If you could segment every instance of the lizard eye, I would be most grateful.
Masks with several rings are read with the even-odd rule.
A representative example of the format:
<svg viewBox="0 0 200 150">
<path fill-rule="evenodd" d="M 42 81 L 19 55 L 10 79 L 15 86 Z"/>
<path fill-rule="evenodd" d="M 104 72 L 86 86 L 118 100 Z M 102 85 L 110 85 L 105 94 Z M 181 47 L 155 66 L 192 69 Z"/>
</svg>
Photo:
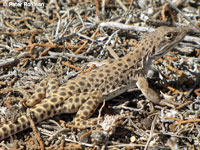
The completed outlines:
<svg viewBox="0 0 200 150">
<path fill-rule="evenodd" d="M 172 40 L 173 38 L 173 34 L 172 33 L 168 33 L 165 35 L 165 39 L 168 40 Z"/>
</svg>

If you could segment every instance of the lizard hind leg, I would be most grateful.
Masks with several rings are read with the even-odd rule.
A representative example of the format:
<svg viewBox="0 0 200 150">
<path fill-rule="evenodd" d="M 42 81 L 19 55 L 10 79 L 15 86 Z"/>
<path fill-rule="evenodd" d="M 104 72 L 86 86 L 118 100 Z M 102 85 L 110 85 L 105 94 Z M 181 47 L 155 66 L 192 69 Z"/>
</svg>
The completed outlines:
<svg viewBox="0 0 200 150">
<path fill-rule="evenodd" d="M 93 118 L 89 119 L 95 111 L 99 105 L 102 101 L 102 96 L 101 92 L 92 92 L 94 93 L 89 93 L 89 99 L 81 105 L 77 113 L 75 119 L 74 117 L 75 125 L 80 127 L 82 128 L 89 127 L 97 123 L 97 119 L 95 118 Z"/>
<path fill-rule="evenodd" d="M 72 96 L 68 99 L 68 101 L 64 107 L 64 113 L 72 113 L 77 112 L 77 113 L 74 119 L 75 125 L 76 126 L 80 128 L 85 128 L 90 127 L 95 124 L 97 123 L 97 119 L 92 118 L 90 119 L 89 119 L 95 111 L 99 105 L 102 101 L 102 96 L 101 92 L 97 91 L 96 91 L 89 93 L 90 92 L 84 93 L 76 94 Z M 69 104 L 70 101 L 70 106 Z"/>
<path fill-rule="evenodd" d="M 56 76 L 54 75 L 49 75 L 47 79 L 43 79 L 37 86 L 35 92 L 31 97 L 31 98 L 26 100 L 25 102 L 25 106 L 30 107 L 32 107 L 39 103 L 46 97 L 52 95 L 49 93 L 54 93 L 54 90 L 55 92 L 57 88 L 58 90 L 58 81 Z"/>
<path fill-rule="evenodd" d="M 49 76 L 49 79 L 47 85 L 46 93 L 46 97 L 50 96 L 57 93 L 57 89 L 59 88 L 59 84 L 58 79 L 56 75 L 53 74 Z"/>
</svg>

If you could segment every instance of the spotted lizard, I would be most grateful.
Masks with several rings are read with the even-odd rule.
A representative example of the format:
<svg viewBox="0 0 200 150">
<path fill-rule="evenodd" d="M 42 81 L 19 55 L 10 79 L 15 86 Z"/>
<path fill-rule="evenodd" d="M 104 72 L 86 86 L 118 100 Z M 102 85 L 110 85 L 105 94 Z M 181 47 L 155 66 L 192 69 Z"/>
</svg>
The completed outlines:
<svg viewBox="0 0 200 150">
<path fill-rule="evenodd" d="M 156 104 L 161 104 L 162 101 L 156 92 L 149 87 L 146 77 L 147 72 L 152 63 L 164 55 L 178 44 L 186 35 L 188 31 L 187 27 L 159 27 L 153 32 L 144 35 L 133 51 L 131 51 L 126 55 L 118 59 L 108 59 L 104 65 L 96 69 L 84 74 L 80 74 L 76 77 L 68 81 L 59 87 L 58 83 L 53 76 L 49 79 L 45 79 L 41 82 L 33 95 L 25 104 L 28 108 L 31 114 L 32 120 L 36 123 L 38 123 L 53 116 L 65 113 L 76 113 L 74 120 L 76 126 L 88 126 L 96 123 L 96 120 L 89 120 L 90 116 L 94 113 L 99 104 L 105 100 L 109 100 L 125 92 L 132 87 L 137 86 L 147 98 Z M 0 125 L 0 141 L 6 138 L 30 127 L 30 123 L 26 114 L 24 114 L 17 118 L 15 122 L 9 121 Z"/>
</svg>

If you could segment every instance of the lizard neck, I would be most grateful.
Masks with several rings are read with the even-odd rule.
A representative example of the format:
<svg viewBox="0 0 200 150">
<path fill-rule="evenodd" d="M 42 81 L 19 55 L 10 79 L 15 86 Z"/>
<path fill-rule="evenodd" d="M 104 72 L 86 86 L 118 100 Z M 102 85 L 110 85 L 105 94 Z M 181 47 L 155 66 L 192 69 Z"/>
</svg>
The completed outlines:
<svg viewBox="0 0 200 150">
<path fill-rule="evenodd" d="M 128 53 L 128 54 L 123 57 L 123 59 L 126 63 L 128 66 L 128 68 L 136 70 L 144 69 L 143 68 L 145 65 L 146 54 L 142 51 L 141 50 L 140 48 L 136 48 L 135 50 Z"/>
</svg>

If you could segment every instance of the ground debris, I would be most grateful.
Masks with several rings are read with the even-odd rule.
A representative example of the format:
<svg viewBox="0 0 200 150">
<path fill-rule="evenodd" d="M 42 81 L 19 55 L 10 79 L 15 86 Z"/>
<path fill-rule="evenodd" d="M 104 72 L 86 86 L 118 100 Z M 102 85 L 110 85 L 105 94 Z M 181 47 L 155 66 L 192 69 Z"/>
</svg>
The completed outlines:
<svg viewBox="0 0 200 150">
<path fill-rule="evenodd" d="M 95 64 L 101 64 L 105 59 L 116 58 L 123 56 L 134 48 L 143 33 L 150 32 L 161 26 L 180 26 L 192 24 L 196 29 L 200 20 L 199 10 L 200 4 L 198 0 L 176 0 L 169 4 L 167 1 L 149 1 L 141 0 L 137 1 L 125 0 L 93 0 L 85 0 L 39 1 L 31 1 L 27 0 L 26 3 L 23 1 L 0 1 L 0 105 L 0 122 L 5 121 L 5 113 L 12 114 L 11 108 L 22 109 L 20 105 L 27 96 L 34 94 L 34 87 L 43 79 L 53 72 L 57 72 L 61 84 L 80 73 L 84 73 L 95 68 Z M 72 121 L 73 115 L 61 115 L 45 121 L 35 126 L 33 121 L 34 132 L 30 129 L 5 140 L 0 143 L 0 149 L 58 149 L 62 150 L 69 149 L 119 149 L 123 148 L 130 149 L 191 149 L 198 149 L 200 144 L 199 132 L 200 116 L 199 112 L 200 98 L 200 33 L 198 28 L 197 32 L 189 35 L 179 45 L 176 49 L 154 63 L 154 68 L 160 72 L 158 77 L 152 77 L 152 85 L 166 97 L 172 98 L 177 108 L 154 106 L 144 98 L 138 89 L 134 89 L 106 103 L 101 112 L 103 116 L 110 114 L 110 121 L 114 118 L 109 130 L 96 127 L 82 130 L 68 125 Z"/>
</svg>

